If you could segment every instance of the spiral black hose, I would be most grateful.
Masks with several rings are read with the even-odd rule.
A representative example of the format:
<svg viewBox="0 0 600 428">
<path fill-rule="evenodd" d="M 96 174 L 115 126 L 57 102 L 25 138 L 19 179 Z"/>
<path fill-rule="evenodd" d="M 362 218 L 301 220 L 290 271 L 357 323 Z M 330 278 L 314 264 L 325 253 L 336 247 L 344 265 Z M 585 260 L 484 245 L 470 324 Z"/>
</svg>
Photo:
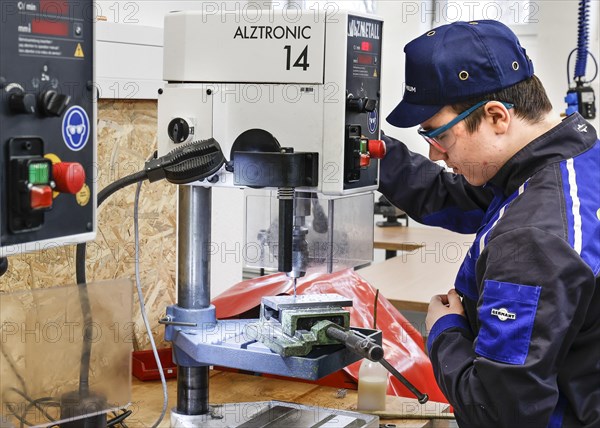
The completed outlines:
<svg viewBox="0 0 600 428">
<path fill-rule="evenodd" d="M 579 5 L 578 33 L 577 52 L 574 80 L 581 80 L 585 75 L 587 62 L 589 39 L 589 13 L 590 5 L 589 0 L 580 0 Z"/>
</svg>

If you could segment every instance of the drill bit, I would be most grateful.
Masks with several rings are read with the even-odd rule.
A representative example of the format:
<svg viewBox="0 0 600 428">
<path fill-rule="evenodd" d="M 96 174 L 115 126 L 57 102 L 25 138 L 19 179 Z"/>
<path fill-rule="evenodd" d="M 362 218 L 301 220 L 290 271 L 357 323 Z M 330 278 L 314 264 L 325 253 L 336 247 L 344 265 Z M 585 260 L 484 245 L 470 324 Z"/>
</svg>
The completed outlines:
<svg viewBox="0 0 600 428">
<path fill-rule="evenodd" d="M 296 298 L 296 293 L 297 279 L 295 276 L 293 279 L 293 286 L 294 298 Z"/>
</svg>

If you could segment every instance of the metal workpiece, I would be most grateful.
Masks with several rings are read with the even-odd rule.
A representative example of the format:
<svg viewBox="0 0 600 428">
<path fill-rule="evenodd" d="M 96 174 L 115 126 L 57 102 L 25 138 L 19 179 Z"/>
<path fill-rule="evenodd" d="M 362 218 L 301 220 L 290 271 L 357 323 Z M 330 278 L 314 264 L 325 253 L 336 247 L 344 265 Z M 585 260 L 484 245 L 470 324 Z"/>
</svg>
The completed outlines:
<svg viewBox="0 0 600 428">
<path fill-rule="evenodd" d="M 212 188 L 192 186 L 179 186 L 178 241 L 178 306 L 187 309 L 202 309 L 210 306 L 210 251 L 211 229 Z"/>
<path fill-rule="evenodd" d="M 328 294 L 308 294 L 295 297 L 287 295 L 277 296 L 268 296 L 262 297 L 261 302 L 263 306 L 263 309 L 272 309 L 276 311 L 280 311 L 284 309 L 301 309 L 314 308 L 337 307 L 353 307 L 353 300 L 334 293 L 330 293 Z"/>
</svg>

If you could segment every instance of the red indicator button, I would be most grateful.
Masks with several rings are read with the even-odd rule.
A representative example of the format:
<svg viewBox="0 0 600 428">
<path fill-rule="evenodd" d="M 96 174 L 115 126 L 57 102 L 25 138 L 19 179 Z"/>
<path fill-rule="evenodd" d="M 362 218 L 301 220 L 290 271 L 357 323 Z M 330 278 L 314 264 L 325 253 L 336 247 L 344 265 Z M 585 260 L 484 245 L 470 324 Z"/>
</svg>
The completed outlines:
<svg viewBox="0 0 600 428">
<path fill-rule="evenodd" d="M 47 185 L 39 185 L 37 186 L 32 186 L 30 190 L 30 205 L 31 209 L 36 210 L 51 208 L 53 200 L 53 192 L 51 187 Z"/>
<path fill-rule="evenodd" d="M 85 183 L 86 175 L 84 169 L 81 164 L 73 162 L 60 162 L 53 165 L 53 177 L 56 184 L 56 192 L 75 194 L 80 191 Z"/>
<path fill-rule="evenodd" d="M 361 50 L 366 52 L 370 52 L 372 47 L 370 42 L 363 41 L 362 43 L 361 41 Z"/>
<path fill-rule="evenodd" d="M 368 145 L 368 150 L 372 158 L 378 159 L 382 159 L 384 158 L 386 153 L 386 149 L 385 142 L 381 140 L 369 140 Z"/>
<path fill-rule="evenodd" d="M 365 168 L 369 167 L 370 163 L 370 156 L 367 154 L 361 154 L 360 157 L 360 164 L 361 168 Z"/>
</svg>

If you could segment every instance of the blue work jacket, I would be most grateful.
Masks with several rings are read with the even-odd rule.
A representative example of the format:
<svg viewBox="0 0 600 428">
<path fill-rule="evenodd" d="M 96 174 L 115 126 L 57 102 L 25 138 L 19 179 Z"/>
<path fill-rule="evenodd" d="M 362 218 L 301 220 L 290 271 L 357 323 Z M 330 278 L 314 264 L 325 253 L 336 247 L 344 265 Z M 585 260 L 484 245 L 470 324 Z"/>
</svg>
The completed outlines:
<svg viewBox="0 0 600 428">
<path fill-rule="evenodd" d="M 461 176 L 449 172 L 422 156 L 411 152 L 399 141 L 384 136 L 389 151 L 381 163 L 380 190 L 389 200 L 419 222 L 463 233 L 476 233 L 476 238 L 461 266 L 454 285 L 461 296 L 466 316 L 446 315 L 434 324 L 429 334 L 427 345 L 438 384 L 454 408 L 460 427 L 600 427 L 600 145 L 594 128 L 576 113 L 520 150 L 482 187 L 472 186 Z"/>
</svg>

